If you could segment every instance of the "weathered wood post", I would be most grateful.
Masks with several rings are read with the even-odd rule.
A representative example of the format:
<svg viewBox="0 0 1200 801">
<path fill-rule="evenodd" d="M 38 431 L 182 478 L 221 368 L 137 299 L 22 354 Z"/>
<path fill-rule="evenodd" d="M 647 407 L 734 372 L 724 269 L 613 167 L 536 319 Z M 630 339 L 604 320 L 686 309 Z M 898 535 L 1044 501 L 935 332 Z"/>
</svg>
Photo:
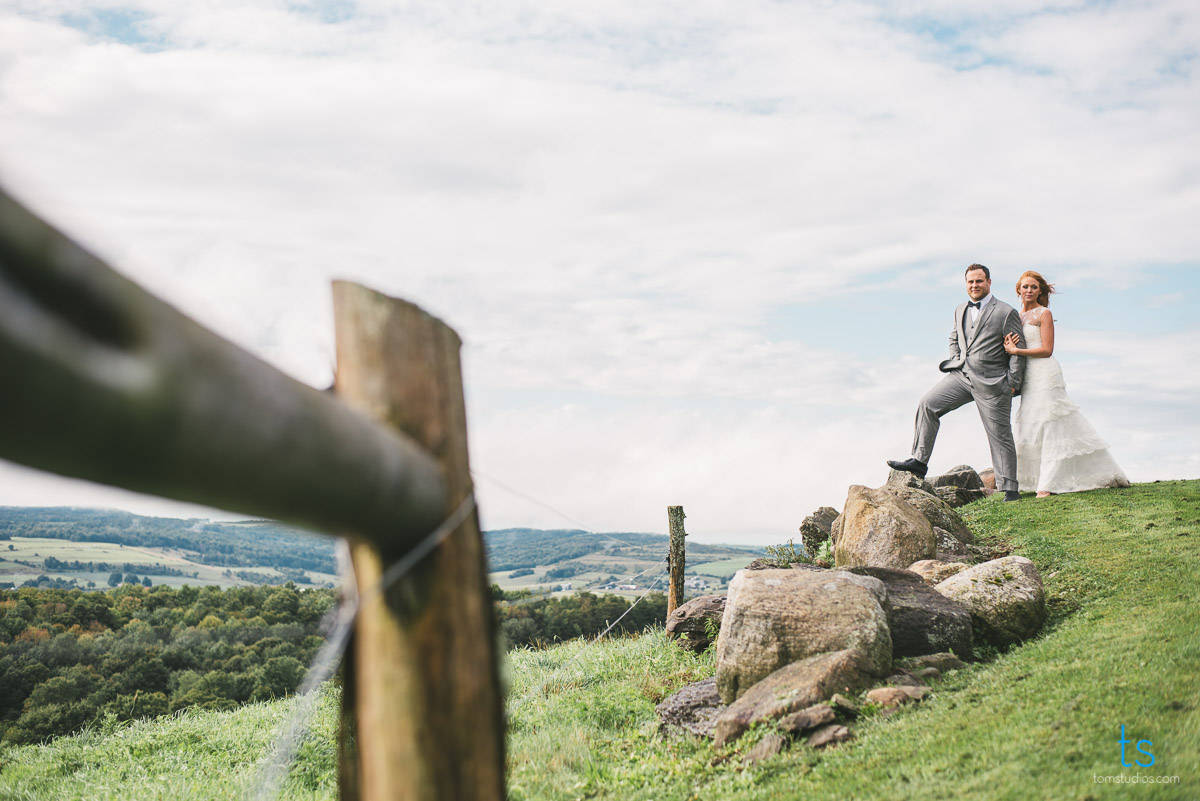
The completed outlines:
<svg viewBox="0 0 1200 801">
<path fill-rule="evenodd" d="M 357 622 L 347 696 L 354 704 L 357 759 L 343 759 L 343 770 L 357 769 L 357 776 L 343 776 L 342 791 L 372 801 L 400 799 L 498 801 L 505 799 L 504 719 L 496 656 L 493 609 L 486 581 L 485 554 L 476 514 L 472 512 L 447 540 L 386 593 L 364 601 Z M 431 453 L 442 468 L 448 492 L 446 518 L 471 494 L 458 336 L 448 326 L 413 305 L 347 282 L 333 283 L 337 348 L 336 392 L 346 403 L 404 432 Z M 396 556 L 387 546 L 355 541 L 352 556 L 360 594 L 371 589 Z"/>
<path fill-rule="evenodd" d="M 682 506 L 668 506 L 669 531 L 670 535 L 668 559 L 669 581 L 667 611 L 668 615 L 684 602 L 684 576 L 686 556 L 684 520 L 685 516 Z"/>
</svg>

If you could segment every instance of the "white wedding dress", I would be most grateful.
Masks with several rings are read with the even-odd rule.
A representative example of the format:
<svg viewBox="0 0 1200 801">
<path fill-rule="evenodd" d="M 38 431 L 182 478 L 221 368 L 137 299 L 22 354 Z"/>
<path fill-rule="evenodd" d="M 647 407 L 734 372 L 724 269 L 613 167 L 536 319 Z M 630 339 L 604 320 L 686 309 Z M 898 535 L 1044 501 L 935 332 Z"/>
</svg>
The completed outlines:
<svg viewBox="0 0 1200 801">
<path fill-rule="evenodd" d="M 1060 365 L 1054 357 L 1026 357 L 1026 366 L 1014 428 L 1017 459 L 1017 477 L 1020 490 L 1064 493 L 1111 487 L 1128 487 L 1130 482 L 1108 451 L 1108 445 L 1081 414 L 1077 405 L 1068 397 Z M 1041 347 L 1041 328 L 1037 324 L 1046 308 L 1038 307 L 1021 314 L 1027 349 Z"/>
</svg>

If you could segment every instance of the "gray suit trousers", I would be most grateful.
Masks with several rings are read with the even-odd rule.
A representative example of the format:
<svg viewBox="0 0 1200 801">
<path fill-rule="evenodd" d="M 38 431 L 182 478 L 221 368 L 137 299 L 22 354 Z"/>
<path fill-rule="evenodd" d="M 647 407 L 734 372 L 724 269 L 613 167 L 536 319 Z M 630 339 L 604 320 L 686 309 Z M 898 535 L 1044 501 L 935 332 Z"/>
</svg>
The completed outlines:
<svg viewBox="0 0 1200 801">
<path fill-rule="evenodd" d="M 970 377 L 961 370 L 952 370 L 921 399 L 916 415 L 913 457 L 928 465 L 940 425 L 940 417 L 972 401 L 976 403 L 989 443 L 997 489 L 1003 491 L 1019 489 L 1016 478 L 1016 454 L 1011 422 L 1012 395 L 1005 385 L 1002 393 L 988 392 L 986 387 L 979 388 L 973 387 Z"/>
</svg>

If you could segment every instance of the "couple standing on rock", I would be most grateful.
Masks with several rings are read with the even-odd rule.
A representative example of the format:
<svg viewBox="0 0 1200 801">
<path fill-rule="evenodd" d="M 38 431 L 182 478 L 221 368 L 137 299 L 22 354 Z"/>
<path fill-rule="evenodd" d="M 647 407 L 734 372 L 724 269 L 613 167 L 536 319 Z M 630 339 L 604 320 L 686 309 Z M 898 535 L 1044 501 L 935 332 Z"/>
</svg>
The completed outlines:
<svg viewBox="0 0 1200 801">
<path fill-rule="evenodd" d="M 977 405 L 989 443 L 998 490 L 1004 492 L 1006 501 L 1019 500 L 1018 488 L 1036 489 L 1039 496 L 1130 484 L 1107 450 L 1107 446 L 1067 396 L 1061 370 L 1053 356 L 1054 320 L 1047 307 L 1053 287 L 1039 274 L 1030 270 L 1021 275 L 1016 288 L 1023 307 L 1021 312 L 992 296 L 990 270 L 981 264 L 972 264 L 965 270 L 966 288 L 970 301 L 957 307 L 949 342 L 950 357 L 938 366 L 947 376 L 923 397 L 917 409 L 912 458 L 886 462 L 890 467 L 925 477 L 942 416 L 972 401 Z M 1015 440 L 1011 418 L 1012 397 L 1022 394 Z"/>
</svg>

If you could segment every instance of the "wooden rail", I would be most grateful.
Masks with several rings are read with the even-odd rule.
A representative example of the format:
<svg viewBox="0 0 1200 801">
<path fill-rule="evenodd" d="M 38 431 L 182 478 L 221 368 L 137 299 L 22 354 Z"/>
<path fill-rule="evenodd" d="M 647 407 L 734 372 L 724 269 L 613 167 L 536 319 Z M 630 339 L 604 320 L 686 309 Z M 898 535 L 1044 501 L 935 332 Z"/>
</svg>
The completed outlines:
<svg viewBox="0 0 1200 801">
<path fill-rule="evenodd" d="M 371 588 L 389 564 L 415 548 L 471 493 L 457 337 L 451 329 L 413 306 L 350 284 L 335 284 L 338 343 L 337 390 L 348 402 L 305 386 L 226 341 L 124 278 L 0 189 L 0 457 L 44 470 L 171 498 L 279 520 L 350 539 L 360 590 Z M 504 727 L 482 541 L 473 512 L 413 573 L 360 609 L 346 681 L 341 792 L 346 799 L 473 799 L 499 801 L 504 797 Z"/>
</svg>

